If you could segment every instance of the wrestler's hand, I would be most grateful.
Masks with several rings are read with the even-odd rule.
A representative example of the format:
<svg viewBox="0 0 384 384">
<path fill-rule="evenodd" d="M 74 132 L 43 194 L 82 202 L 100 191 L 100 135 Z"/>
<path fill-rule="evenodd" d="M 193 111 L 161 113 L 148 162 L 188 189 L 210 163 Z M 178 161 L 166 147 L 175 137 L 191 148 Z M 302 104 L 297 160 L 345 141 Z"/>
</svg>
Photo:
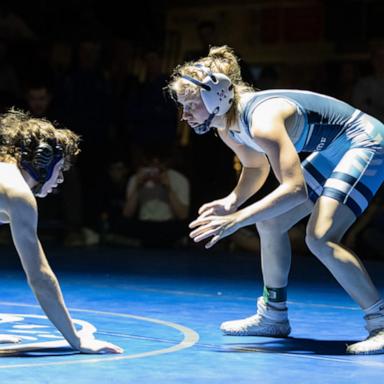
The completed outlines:
<svg viewBox="0 0 384 384">
<path fill-rule="evenodd" d="M 109 354 L 107 353 L 115 354 L 122 353 L 123 349 L 111 343 L 99 340 L 92 338 L 83 338 L 80 340 L 80 344 L 78 348 L 78 349 L 81 353 L 90 354 Z"/>
<path fill-rule="evenodd" d="M 207 216 L 203 214 L 198 217 L 197 219 L 190 223 L 189 227 L 192 229 L 197 228 L 191 232 L 190 236 L 195 242 L 199 242 L 203 240 L 211 237 L 211 239 L 205 246 L 206 249 L 210 248 L 214 245 L 220 240 L 232 234 L 242 227 L 241 223 L 242 223 L 239 212 L 235 212 L 224 216 L 211 215 Z"/>
<path fill-rule="evenodd" d="M 210 202 L 203 205 L 199 208 L 198 212 L 200 217 L 210 215 L 227 215 L 236 211 L 237 207 L 237 198 L 235 194 L 231 194 L 227 196 L 227 197 Z"/>
</svg>

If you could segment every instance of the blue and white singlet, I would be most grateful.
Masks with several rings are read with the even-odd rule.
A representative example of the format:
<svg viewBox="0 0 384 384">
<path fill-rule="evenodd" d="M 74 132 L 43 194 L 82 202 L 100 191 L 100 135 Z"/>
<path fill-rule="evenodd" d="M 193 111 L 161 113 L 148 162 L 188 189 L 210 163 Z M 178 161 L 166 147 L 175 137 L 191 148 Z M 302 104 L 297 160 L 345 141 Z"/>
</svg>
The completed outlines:
<svg viewBox="0 0 384 384">
<path fill-rule="evenodd" d="M 329 96 L 307 91 L 295 90 L 270 90 L 256 92 L 243 98 L 240 116 L 240 132 L 230 131 L 231 137 L 237 142 L 248 146 L 258 151 L 264 152 L 250 135 L 250 125 L 253 111 L 260 103 L 273 98 L 283 98 L 297 107 L 296 120 L 286 130 L 298 152 L 313 152 L 302 163 L 303 171 L 308 190 L 309 198 L 315 202 L 319 196 L 327 196 L 335 199 L 346 205 L 358 216 L 364 211 L 384 180 L 384 124 L 378 120 L 344 102 Z"/>
</svg>

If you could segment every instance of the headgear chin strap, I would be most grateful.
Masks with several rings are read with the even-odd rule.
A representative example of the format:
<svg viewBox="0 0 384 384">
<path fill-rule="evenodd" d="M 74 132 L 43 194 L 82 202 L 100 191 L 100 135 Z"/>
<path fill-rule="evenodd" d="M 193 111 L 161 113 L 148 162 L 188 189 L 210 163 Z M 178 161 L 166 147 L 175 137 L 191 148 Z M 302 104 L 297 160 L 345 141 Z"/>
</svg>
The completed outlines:
<svg viewBox="0 0 384 384">
<path fill-rule="evenodd" d="M 229 110 L 232 105 L 234 96 L 234 88 L 232 83 L 228 76 L 220 73 L 214 73 L 207 67 L 201 64 L 196 64 L 195 66 L 204 72 L 206 76 L 202 81 L 187 75 L 183 75 L 182 78 L 200 87 L 200 94 L 205 107 L 210 114 L 208 118 L 201 124 L 192 128 L 196 133 L 201 135 L 209 131 L 211 128 L 210 124 L 215 116 L 222 116 Z"/>
<path fill-rule="evenodd" d="M 54 142 L 47 143 L 42 141 L 38 146 L 32 156 L 33 157 L 26 157 L 25 151 L 22 156 L 21 165 L 28 173 L 32 178 L 39 183 L 31 190 L 36 196 L 40 193 L 43 186 L 52 176 L 54 168 L 59 161 L 63 159 L 64 153 L 62 146 Z"/>
<path fill-rule="evenodd" d="M 212 127 L 211 128 L 211 123 L 216 114 L 215 113 L 211 113 L 207 119 L 201 124 L 197 126 L 192 127 L 197 134 L 201 135 L 207 133 Z"/>
</svg>

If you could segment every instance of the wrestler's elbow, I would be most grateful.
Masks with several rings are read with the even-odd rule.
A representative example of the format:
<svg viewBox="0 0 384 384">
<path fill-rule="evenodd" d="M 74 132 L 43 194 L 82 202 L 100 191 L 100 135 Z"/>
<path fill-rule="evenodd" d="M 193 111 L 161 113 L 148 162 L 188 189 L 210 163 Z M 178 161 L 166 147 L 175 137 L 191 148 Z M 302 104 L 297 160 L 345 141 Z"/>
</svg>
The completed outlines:
<svg viewBox="0 0 384 384">
<path fill-rule="evenodd" d="M 298 204 L 303 202 L 307 200 L 308 198 L 308 194 L 307 190 L 306 185 L 305 183 L 300 183 L 294 182 L 296 183 L 289 183 L 288 187 L 289 193 L 290 195 L 295 197 L 295 200 Z"/>
<path fill-rule="evenodd" d="M 302 202 L 306 201 L 308 198 L 308 192 L 305 183 L 299 183 L 301 184 L 296 184 L 294 187 L 294 193 L 299 201 Z"/>
</svg>

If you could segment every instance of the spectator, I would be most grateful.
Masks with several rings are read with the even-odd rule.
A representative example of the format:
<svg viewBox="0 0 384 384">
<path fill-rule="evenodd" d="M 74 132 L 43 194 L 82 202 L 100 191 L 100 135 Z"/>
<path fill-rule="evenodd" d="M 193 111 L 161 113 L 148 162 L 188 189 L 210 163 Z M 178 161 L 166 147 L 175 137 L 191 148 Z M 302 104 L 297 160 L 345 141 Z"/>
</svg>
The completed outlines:
<svg viewBox="0 0 384 384">
<path fill-rule="evenodd" d="M 146 151 L 134 174 L 129 178 L 124 206 L 122 212 L 122 219 L 111 223 L 111 232 L 125 235 L 139 240 L 141 245 L 151 247 L 164 247 L 176 245 L 186 240 L 187 222 L 189 211 L 190 189 L 189 180 L 181 173 L 172 168 L 171 156 L 161 151 L 151 149 Z"/>
<path fill-rule="evenodd" d="M 55 99 L 59 105 L 63 102 L 65 102 L 65 94 L 64 90 L 68 84 L 70 74 L 73 69 L 73 59 L 74 54 L 72 45 L 65 41 L 56 41 L 51 44 L 48 58 L 50 75 L 52 80 L 52 91 L 55 95 Z"/>
<path fill-rule="evenodd" d="M 104 160 L 111 150 L 109 138 L 111 127 L 114 122 L 111 110 L 111 87 L 101 64 L 102 58 L 101 45 L 97 40 L 87 39 L 80 42 L 78 49 L 78 64 L 67 80 L 60 106 L 65 125 L 70 126 L 74 131 L 82 136 L 83 141 L 87 143 L 79 157 L 78 165 L 83 186 L 84 200 L 84 221 L 87 226 L 94 230 L 99 220 L 103 193 L 102 186 L 99 182 L 100 178 L 106 176 L 100 173 L 104 168 Z"/>
<path fill-rule="evenodd" d="M 113 146 L 120 152 L 127 152 L 132 153 L 134 146 L 133 139 L 136 134 L 135 130 L 140 126 L 142 103 L 140 97 L 140 93 L 141 87 L 138 76 L 135 72 L 135 63 L 139 61 L 139 55 L 133 42 L 129 40 L 122 39 L 114 42 L 110 48 L 110 61 L 108 65 L 109 75 L 112 87 L 113 107 L 113 113 L 116 117 L 116 129 L 112 138 Z"/>
<path fill-rule="evenodd" d="M 163 90 L 167 83 L 169 75 L 162 70 L 162 52 L 155 50 L 150 50 L 145 55 L 145 80 L 140 86 L 140 103 L 139 110 L 141 114 L 139 120 L 141 129 L 132 131 L 132 141 L 140 146 L 151 145 L 172 145 L 176 142 L 177 124 L 177 110 L 174 104 L 165 94 Z"/>
<path fill-rule="evenodd" d="M 53 118 L 54 113 L 52 110 L 52 95 L 48 85 L 43 82 L 35 82 L 27 85 L 26 90 L 25 96 L 27 105 L 29 111 L 33 117 L 43 118 Z"/>
</svg>

